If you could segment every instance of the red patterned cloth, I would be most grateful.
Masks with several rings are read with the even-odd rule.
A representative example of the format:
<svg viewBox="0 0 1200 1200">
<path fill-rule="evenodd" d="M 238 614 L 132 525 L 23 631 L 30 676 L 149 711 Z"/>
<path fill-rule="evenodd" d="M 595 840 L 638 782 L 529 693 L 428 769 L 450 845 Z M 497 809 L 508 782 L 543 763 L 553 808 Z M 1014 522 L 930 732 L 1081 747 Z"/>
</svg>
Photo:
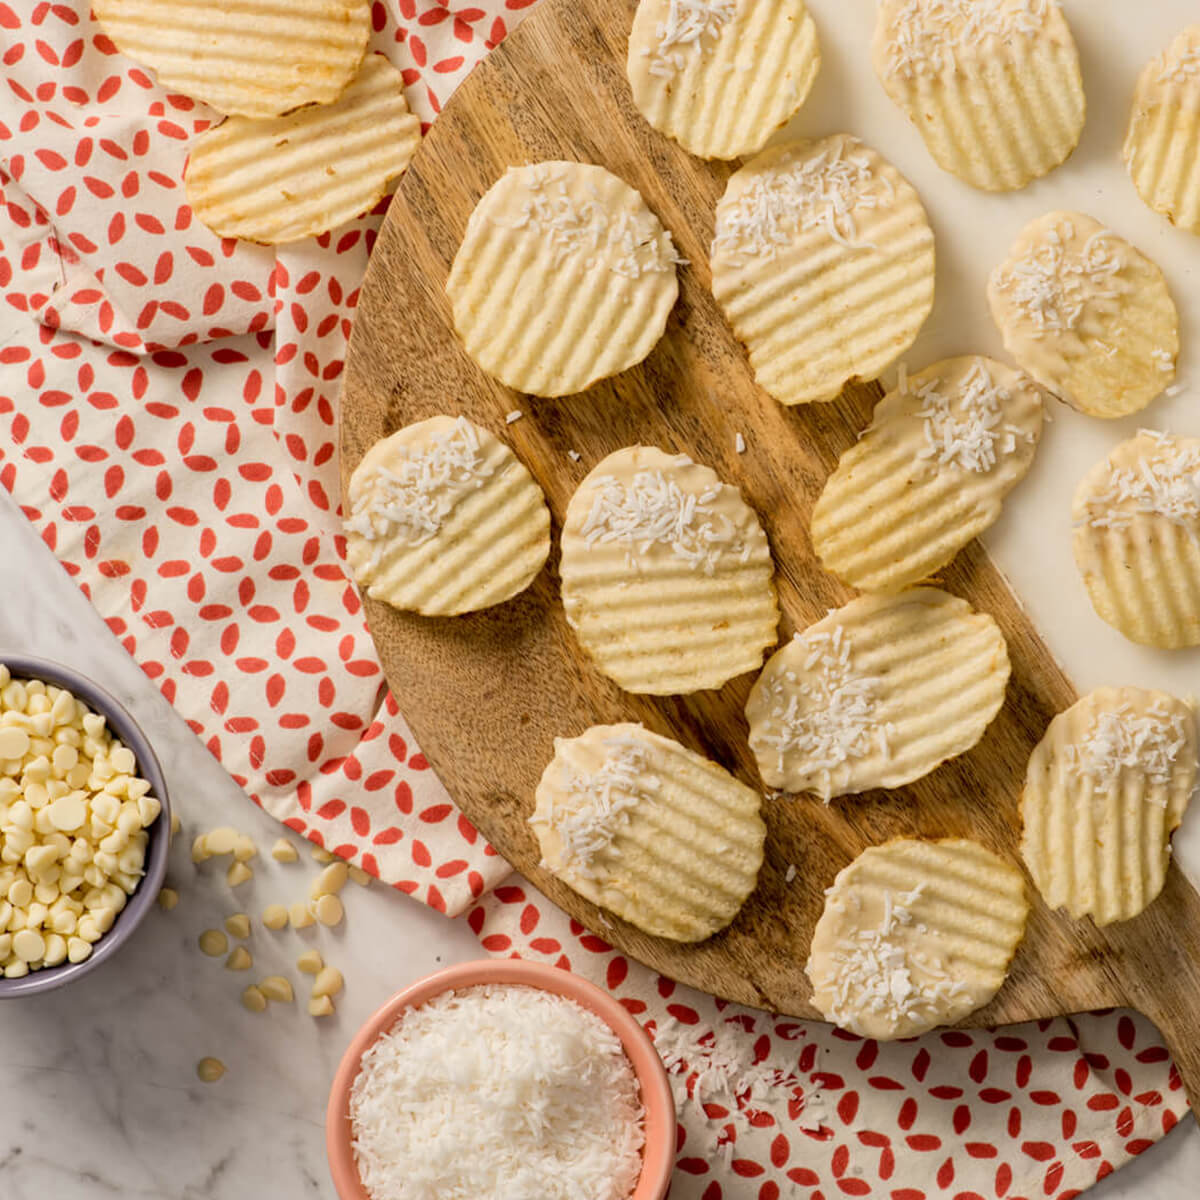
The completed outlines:
<svg viewBox="0 0 1200 1200">
<path fill-rule="evenodd" d="M 443 912 L 465 912 L 486 951 L 555 961 L 606 984 L 654 1033 L 682 1092 L 676 1197 L 822 1197 L 1070 1197 L 1145 1148 L 1177 1121 L 1187 1106 L 1162 1044 L 1147 1023 L 1118 1013 L 973 1035 L 954 1032 L 883 1047 L 829 1029 L 724 1005 L 659 978 L 586 933 L 517 879 L 453 805 L 424 760 L 388 691 L 343 564 L 337 513 L 336 410 L 345 343 L 379 212 L 316 240 L 274 251 L 215 238 L 190 215 L 180 179 L 189 139 L 218 118 L 210 109 L 160 90 L 148 72 L 121 57 L 79 1 L 0 6 L 0 293 L 0 478 L 131 653 L 255 801 L 294 829 Z M 411 106 L 428 122 L 472 65 L 509 30 L 534 0 L 486 0 L 457 10 L 426 0 L 374 3 L 375 46 L 403 69 Z"/>
</svg>

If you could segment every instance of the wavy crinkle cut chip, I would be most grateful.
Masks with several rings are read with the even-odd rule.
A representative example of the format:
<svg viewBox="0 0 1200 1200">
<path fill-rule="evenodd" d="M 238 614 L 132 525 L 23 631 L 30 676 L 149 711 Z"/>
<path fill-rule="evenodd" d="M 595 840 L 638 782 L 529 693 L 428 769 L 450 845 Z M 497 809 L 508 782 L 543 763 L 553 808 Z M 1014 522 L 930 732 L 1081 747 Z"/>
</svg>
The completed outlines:
<svg viewBox="0 0 1200 1200">
<path fill-rule="evenodd" d="M 1144 431 L 1117 446 L 1108 457 L 1090 470 L 1079 483 L 1073 500 L 1074 556 L 1096 614 L 1132 641 L 1164 650 L 1200 645 L 1200 439 Z"/>
<path fill-rule="evenodd" d="M 821 65 L 816 26 L 802 0 L 641 0 L 634 17 L 626 66 L 636 106 L 651 124 L 697 156 L 712 159 L 730 159 L 758 152 L 772 133 L 792 117 L 805 101 Z"/>
<path fill-rule="evenodd" d="M 347 490 L 347 561 L 355 578 L 368 596 L 401 609 L 433 616 L 455 615 L 497 605 L 527 588 L 547 561 L 550 545 L 550 519 L 543 493 L 508 445 L 462 417 L 437 416 L 406 427 L 372 445 L 353 472 Z"/>
<path fill-rule="evenodd" d="M 420 122 L 407 106 L 400 72 L 382 55 L 369 55 L 360 73 L 334 103 L 309 107 L 266 121 L 233 116 L 195 139 L 184 174 L 188 199 L 197 217 L 218 235 L 271 244 L 291 242 L 326 232 L 372 208 L 386 193 L 389 181 L 404 171 L 420 143 Z"/>
<path fill-rule="evenodd" d="M 757 382 L 774 397 L 787 405 L 834 400 L 849 381 L 874 379 L 912 343 L 932 306 L 934 291 L 934 238 L 925 213 L 914 188 L 874 150 L 848 135 L 838 134 L 816 141 L 793 142 L 764 149 L 731 176 L 717 210 L 712 256 L 713 291 L 736 336 L 746 345 Z"/>
<path fill-rule="evenodd" d="M 1009 353 L 1035 380 L 1078 411 L 1102 418 L 1118 418 L 1143 409 L 1174 382 L 1179 345 L 1179 316 L 1161 270 L 1131 244 L 1087 215 L 1056 210 L 1032 222 L 1021 231 L 1008 256 L 990 275 L 987 291 L 991 312 Z"/>
<path fill-rule="evenodd" d="M 806 971 L 813 990 L 813 1004 L 827 1020 L 858 1035 L 883 1040 L 914 1036 L 942 1025 L 953 1025 L 992 1000 L 1002 986 L 1012 959 L 1024 935 L 1029 906 L 1023 877 L 1018 868 L 967 838 L 932 841 L 899 839 L 866 849 L 835 878 L 814 932 Z"/>
<path fill-rule="evenodd" d="M 123 53 L 153 69 L 162 88 L 185 95 L 226 113 L 255 118 L 273 117 L 309 104 L 327 105 L 335 101 L 354 78 L 364 60 L 371 31 L 371 4 L 366 0 L 172 0 L 93 0 L 93 12 L 114 44 Z"/>
<path fill-rule="evenodd" d="M 1181 228 L 1200 235 L 1200 23 L 1181 32 L 1167 50 L 1147 65 L 1139 76 L 1123 153 L 1131 177 L 1144 203 Z"/>
<path fill-rule="evenodd" d="M 976 188 L 992 191 L 1017 190 L 1059 166 L 1075 149 L 1084 127 L 1086 105 L 1077 50 L 1067 21 L 1056 0 L 880 0 L 872 50 L 873 66 L 887 93 L 916 126 L 938 165 Z"/>
<path fill-rule="evenodd" d="M 699 942 L 730 924 L 754 888 L 763 859 L 765 826 L 759 814 L 762 796 L 717 765 L 674 741 L 635 724 L 594 726 L 578 737 L 555 739 L 555 753 L 540 781 L 530 825 L 537 838 L 544 867 L 584 897 L 648 933 L 682 942 Z"/>
<path fill-rule="evenodd" d="M 1022 856 L 1046 903 L 1076 918 L 1090 916 L 1098 926 L 1135 917 L 1161 893 L 1169 863 L 1171 834 L 1181 822 L 1197 780 L 1196 714 L 1190 705 L 1167 694 L 1133 687 L 1104 687 L 1085 696 L 1053 719 L 1029 761 L 1022 799 Z"/>
<path fill-rule="evenodd" d="M 815 506 L 812 519 L 813 548 L 826 567 L 851 586 L 865 591 L 894 592 L 930 577 L 998 518 L 1006 494 L 1025 476 L 1032 462 L 1042 429 L 1041 391 L 1020 371 L 979 355 L 941 361 L 915 374 L 902 373 L 898 387 L 883 398 L 859 441 L 842 455 Z"/>
<path fill-rule="evenodd" d="M 769 660 L 750 693 L 746 706 L 750 744 L 765 784 L 790 793 L 813 792 L 824 799 L 909 784 L 975 745 L 1002 706 L 1010 672 L 1006 643 L 993 617 L 974 611 L 966 601 L 926 586 L 891 595 L 866 595 L 851 601 L 795 637 Z"/>
<path fill-rule="evenodd" d="M 775 644 L 779 616 L 769 543 L 756 515 L 736 487 L 722 482 L 714 471 L 685 457 L 638 445 L 608 455 L 585 478 L 570 501 L 563 524 L 561 566 L 562 596 L 568 622 L 598 669 L 628 691 L 651 694 L 683 694 L 716 687 L 761 665 L 764 651 Z"/>
<path fill-rule="evenodd" d="M 550 161 L 509 169 L 482 197 L 470 217 L 446 285 L 456 331 L 469 354 L 486 372 L 516 390 L 547 398 L 573 394 L 641 362 L 660 340 L 678 293 L 676 264 L 681 262 L 670 235 L 636 189 L 598 165 Z"/>
</svg>

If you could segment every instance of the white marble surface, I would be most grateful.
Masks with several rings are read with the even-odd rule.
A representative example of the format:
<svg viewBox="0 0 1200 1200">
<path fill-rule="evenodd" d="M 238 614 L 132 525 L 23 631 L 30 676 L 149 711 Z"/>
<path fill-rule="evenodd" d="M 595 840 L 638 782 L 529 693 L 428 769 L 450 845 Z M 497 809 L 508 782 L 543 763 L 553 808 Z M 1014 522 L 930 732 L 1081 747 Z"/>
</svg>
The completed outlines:
<svg viewBox="0 0 1200 1200">
<path fill-rule="evenodd" d="M 348 984 L 335 1018 L 315 1023 L 296 1006 L 252 1016 L 237 1001 L 248 976 L 228 972 L 196 950 L 196 935 L 239 908 L 257 915 L 268 902 L 293 900 L 313 865 L 283 866 L 259 859 L 255 880 L 232 896 L 221 874 L 191 867 L 187 835 L 177 841 L 171 874 L 183 897 L 174 913 L 155 912 L 123 955 L 75 987 L 39 1000 L 0 1004 L 0 1043 L 7 1059 L 0 1097 L 0 1200 L 95 1200 L 109 1196 L 163 1200 L 294 1200 L 308 1196 L 334 1199 L 325 1166 L 322 1121 L 326 1089 L 343 1046 L 366 1015 L 400 986 L 438 966 L 479 954 L 469 930 L 383 888 L 349 889 L 347 922 L 341 929 L 269 934 L 259 924 L 252 937 L 256 976 L 289 970 L 302 947 L 316 943 L 344 972 Z M 939 240 L 938 307 L 907 361 L 917 367 L 946 352 L 1001 349 L 982 302 L 982 280 L 1025 221 L 1055 206 L 1085 207 L 1156 257 L 1169 275 L 1185 320 L 1184 394 L 1127 423 L 1097 423 L 1057 409 L 1031 477 L 1015 495 L 989 543 L 1056 653 L 1081 687 L 1127 681 L 1191 692 L 1199 656 L 1155 654 L 1133 648 L 1092 615 L 1069 558 L 1069 496 L 1080 473 L 1141 422 L 1199 434 L 1200 364 L 1191 348 L 1200 343 L 1200 242 L 1174 231 L 1138 203 L 1117 159 L 1129 96 L 1138 67 L 1194 16 L 1193 0 L 1152 0 L 1130 18 L 1128 0 L 1064 0 L 1081 47 L 1090 108 L 1086 137 L 1069 166 L 1014 197 L 981 197 L 936 171 L 911 128 L 888 105 L 863 62 L 874 6 L 837 0 L 809 0 L 824 37 L 825 67 L 796 130 L 804 134 L 843 127 L 867 132 L 917 186 L 929 204 Z M 63 659 L 107 682 L 140 720 L 159 751 L 185 831 L 231 822 L 269 846 L 279 828 L 245 799 L 128 658 L 9 502 L 0 494 L 0 644 Z M 1192 1200 L 1200 1177 L 1200 1132 L 1190 1120 L 1140 1160 L 1088 1194 L 1099 1200 Z M 1200 880 L 1200 814 L 1181 831 L 1179 859 Z M 196 1081 L 194 1063 L 210 1053 L 226 1061 L 230 1073 L 215 1087 Z"/>
</svg>

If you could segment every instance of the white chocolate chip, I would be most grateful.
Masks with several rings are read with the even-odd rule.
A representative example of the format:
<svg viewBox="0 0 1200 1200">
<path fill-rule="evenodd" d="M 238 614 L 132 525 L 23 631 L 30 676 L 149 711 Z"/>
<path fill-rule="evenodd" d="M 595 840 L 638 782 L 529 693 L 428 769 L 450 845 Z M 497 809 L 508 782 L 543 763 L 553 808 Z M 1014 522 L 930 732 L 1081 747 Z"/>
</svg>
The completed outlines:
<svg viewBox="0 0 1200 1200">
<path fill-rule="evenodd" d="M 237 887 L 253 878 L 253 872 L 244 862 L 234 861 L 229 867 L 226 873 L 226 879 L 229 887 Z"/>
<path fill-rule="evenodd" d="M 267 997 L 258 986 L 250 985 L 242 993 L 241 999 L 244 1006 L 251 1012 L 260 1013 L 266 1010 L 268 1004 Z"/>
<path fill-rule="evenodd" d="M 225 962 L 225 968 L 235 971 L 248 970 L 253 964 L 253 958 L 245 946 L 235 946 Z"/>
<path fill-rule="evenodd" d="M 258 854 L 258 848 L 251 838 L 244 835 L 239 835 L 239 839 L 234 848 L 233 852 L 235 860 L 240 863 L 248 862 Z"/>
<path fill-rule="evenodd" d="M 198 939 L 199 947 L 204 954 L 213 957 L 218 957 L 226 953 L 228 949 L 228 940 L 226 935 L 222 930 L 208 929 L 203 932 Z"/>
<path fill-rule="evenodd" d="M 288 909 L 280 904 L 272 904 L 265 909 L 262 918 L 264 925 L 271 930 L 281 930 L 287 926 L 289 918 Z"/>
<path fill-rule="evenodd" d="M 314 882 L 310 891 L 310 895 L 314 900 L 326 895 L 334 895 L 341 891 L 348 879 L 349 873 L 348 863 L 339 861 L 325 867 Z"/>
<path fill-rule="evenodd" d="M 244 940 L 249 937 L 251 930 L 250 917 L 244 913 L 233 913 L 224 920 L 224 927 L 228 934 L 236 938 Z"/>
<path fill-rule="evenodd" d="M 0 759 L 11 760 L 19 760 L 25 755 L 29 748 L 30 742 L 29 736 L 24 730 L 14 727 L 0 728 Z M 11 690 L 21 685 L 10 685 L 10 689 L 4 689 L 6 698 Z M 12 704 L 8 707 L 18 707 Z"/>
<path fill-rule="evenodd" d="M 344 980 L 340 971 L 336 967 L 325 966 L 316 974 L 311 992 L 314 997 L 327 996 L 335 996 L 343 990 Z"/>
<path fill-rule="evenodd" d="M 236 830 L 227 826 L 210 831 L 204 838 L 205 848 L 211 856 L 220 856 L 232 854 L 239 841 L 240 836 Z"/>
<path fill-rule="evenodd" d="M 299 856 L 295 846 L 287 838 L 279 837 L 272 847 L 271 854 L 276 861 L 283 863 L 293 863 L 297 861 Z"/>
<path fill-rule="evenodd" d="M 333 861 L 334 857 L 332 853 L 320 846 L 313 845 L 311 849 L 311 857 L 319 863 L 325 864 Z"/>
<path fill-rule="evenodd" d="M 196 837 L 193 841 L 191 855 L 193 863 L 200 863 L 205 861 L 212 856 L 207 845 L 207 836 L 202 834 Z"/>
<path fill-rule="evenodd" d="M 200 1080 L 206 1083 L 213 1083 L 221 1079 L 226 1072 L 226 1067 L 219 1059 L 212 1057 L 204 1057 L 197 1064 L 196 1073 Z"/>
<path fill-rule="evenodd" d="M 323 895 L 315 902 L 314 909 L 315 916 L 320 923 L 328 927 L 336 926 L 342 921 L 344 914 L 344 908 L 339 898 L 335 895 Z"/>
<path fill-rule="evenodd" d="M 322 957 L 316 949 L 310 949 L 301 954 L 297 960 L 297 967 L 302 973 L 315 975 L 319 973 L 324 965 Z"/>
<path fill-rule="evenodd" d="M 296 902 L 289 907 L 289 920 L 294 929 L 301 929 L 311 926 L 314 922 L 314 916 L 309 910 L 308 905 L 302 902 Z"/>
<path fill-rule="evenodd" d="M 349 871 L 349 878 L 358 885 L 365 887 L 369 886 L 372 880 L 372 876 L 366 871 L 360 867 L 351 864 Z"/>
<path fill-rule="evenodd" d="M 170 887 L 163 887 L 158 894 L 157 900 L 160 907 L 167 911 L 174 909 L 177 905 L 179 901 L 179 895 L 177 891 Z"/>
<path fill-rule="evenodd" d="M 315 1017 L 321 1017 L 332 1015 L 335 1011 L 332 999 L 326 995 L 325 996 L 315 997 L 308 1002 L 308 1011 L 310 1016 Z"/>
<path fill-rule="evenodd" d="M 269 1000 L 277 1002 L 290 1003 L 294 1001 L 294 993 L 291 982 L 285 977 L 280 975 L 274 975 L 265 978 L 259 983 L 258 987 Z"/>
<path fill-rule="evenodd" d="M 14 934 L 12 942 L 12 951 L 20 959 L 26 963 L 38 961 L 44 957 L 46 947 L 44 937 L 34 930 L 26 928 Z"/>
</svg>

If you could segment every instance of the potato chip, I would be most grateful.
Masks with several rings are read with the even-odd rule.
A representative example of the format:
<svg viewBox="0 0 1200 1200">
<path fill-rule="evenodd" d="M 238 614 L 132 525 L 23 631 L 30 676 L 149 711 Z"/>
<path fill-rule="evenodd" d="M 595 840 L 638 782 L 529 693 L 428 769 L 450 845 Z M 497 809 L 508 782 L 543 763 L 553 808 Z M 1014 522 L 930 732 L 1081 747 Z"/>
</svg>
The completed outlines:
<svg viewBox="0 0 1200 1200">
<path fill-rule="evenodd" d="M 941 1025 L 952 1025 L 992 1000 L 1005 980 L 1013 956 L 1024 935 L 1029 906 L 1021 871 L 973 841 L 958 838 L 933 841 L 898 839 L 867 849 L 836 876 L 815 930 L 806 969 L 813 991 L 813 1004 L 829 1022 L 864 1037 L 887 1040 L 918 1035 Z"/>
<path fill-rule="evenodd" d="M 1096 613 L 1131 641 L 1167 650 L 1200 645 L 1200 440 L 1143 431 L 1120 445 L 1080 481 L 1073 500 L 1074 556 Z"/>
<path fill-rule="evenodd" d="M 289 0 L 283 4 L 269 0 L 93 0 L 92 11 L 119 50 L 154 70 L 162 87 L 203 102 L 225 113 L 257 118 L 276 116 L 307 104 L 332 104 L 354 78 L 363 61 L 371 31 L 371 6 L 368 0 Z"/>
<path fill-rule="evenodd" d="M 914 375 L 902 374 L 900 386 L 878 403 L 873 420 L 856 445 L 844 453 L 817 502 L 812 517 L 812 546 L 826 567 L 851 586 L 867 591 L 893 592 L 930 577 L 999 517 L 1004 497 L 1024 477 L 1032 462 L 1042 427 L 1042 400 L 1037 387 L 1022 373 L 993 360 L 975 355 L 941 361 Z"/>
<path fill-rule="evenodd" d="M 455 327 L 469 354 L 484 370 L 515 390 L 548 397 L 577 393 L 642 361 L 661 337 L 678 293 L 675 250 L 670 236 L 636 190 L 600 166 L 554 161 L 512 168 L 485 193 L 470 218 L 446 285 Z"/>
<path fill-rule="evenodd" d="M 400 73 L 381 54 L 368 56 L 359 75 L 333 104 L 312 106 L 266 121 L 233 116 L 195 139 L 185 170 L 186 195 L 197 217 L 218 235 L 268 243 L 288 243 L 327 231 L 372 208 L 385 195 L 389 181 L 404 171 L 420 143 L 420 122 L 408 109 Z"/>
<path fill-rule="evenodd" d="M 1179 317 L 1161 270 L 1133 246 L 1089 216 L 1059 210 L 1029 223 L 1017 238 L 1006 261 L 993 271 L 988 286 L 989 307 L 1009 353 L 1037 382 L 1081 412 L 1104 418 L 1120 417 L 1143 409 L 1173 382 L 1179 346 Z"/>
<path fill-rule="evenodd" d="M 685 457 L 642 446 L 620 450 L 602 460 L 581 483 L 567 509 L 562 532 L 562 596 L 568 622 L 598 669 L 631 693 L 678 694 L 713 688 L 761 665 L 764 650 L 775 644 L 778 612 L 769 544 L 756 516 L 736 487 L 724 484 L 711 469 Z"/>
<path fill-rule="evenodd" d="M 915 125 L 938 165 L 976 188 L 993 191 L 1019 189 L 1061 164 L 1077 146 L 1084 124 L 1086 108 L 1077 50 L 1065 17 L 1054 0 L 880 0 L 872 51 L 874 68 L 889 95 Z"/>
<path fill-rule="evenodd" d="M 1073 917 L 1091 916 L 1098 926 L 1130 918 L 1141 912 L 1162 890 L 1169 862 L 1171 833 L 1179 826 L 1197 780 L 1196 718 L 1191 706 L 1165 693 L 1128 687 L 1095 690 L 1054 718 L 1030 759 L 1022 799 L 1022 854 L 1033 880 L 1050 908 L 1064 908 Z"/>
<path fill-rule="evenodd" d="M 1002 705 L 1010 671 L 1006 643 L 993 617 L 974 611 L 966 601 L 929 587 L 887 595 L 865 595 L 849 602 L 795 637 L 769 660 L 750 693 L 746 706 L 750 743 L 765 784 L 792 793 L 811 791 L 825 799 L 880 788 L 899 788 L 974 746 Z"/>
<path fill-rule="evenodd" d="M 713 291 L 736 336 L 746 345 L 757 382 L 777 399 L 788 405 L 835 399 L 849 381 L 874 378 L 912 343 L 932 306 L 934 290 L 934 238 L 916 191 L 889 162 L 850 135 L 838 134 L 816 141 L 793 142 L 766 149 L 733 174 L 718 205 L 712 255 Z"/>
<path fill-rule="evenodd" d="M 714 763 L 639 724 L 594 726 L 577 738 L 555 738 L 555 754 L 537 787 L 535 809 L 529 821 L 539 842 L 543 866 L 583 896 L 648 933 L 682 942 L 702 941 L 730 923 L 754 888 L 763 859 L 765 828 L 759 814 L 762 796 Z"/>
<path fill-rule="evenodd" d="M 1168 49 L 1145 67 L 1138 80 L 1123 155 L 1133 181 L 1144 202 L 1182 229 L 1200 234 L 1200 96 L 1200 25 L 1194 25 L 1180 33 Z"/>
<path fill-rule="evenodd" d="M 640 0 L 633 22 L 626 67 L 636 105 L 652 126 L 678 141 L 686 150 L 703 158 L 730 159 L 758 152 L 772 133 L 790 119 L 805 101 L 821 63 L 816 28 L 802 0 Z"/>
<path fill-rule="evenodd" d="M 548 510 L 541 490 L 507 445 L 462 417 L 437 416 L 408 426 L 372 445 L 353 472 L 347 490 L 347 561 L 356 580 L 371 598 L 431 616 L 455 615 L 500 604 L 528 587 L 546 562 L 550 547 Z"/>
</svg>

